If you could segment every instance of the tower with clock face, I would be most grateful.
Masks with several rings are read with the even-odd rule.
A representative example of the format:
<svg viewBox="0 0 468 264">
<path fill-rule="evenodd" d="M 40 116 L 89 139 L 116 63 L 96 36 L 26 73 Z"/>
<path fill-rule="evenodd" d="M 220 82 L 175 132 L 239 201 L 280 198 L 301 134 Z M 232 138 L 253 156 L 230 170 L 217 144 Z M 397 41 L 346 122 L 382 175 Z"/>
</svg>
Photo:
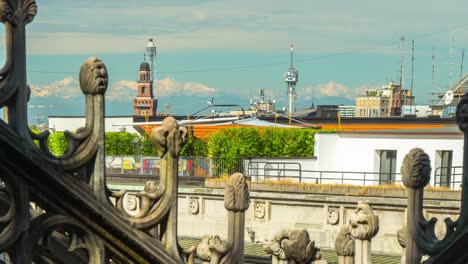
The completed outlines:
<svg viewBox="0 0 468 264">
<path fill-rule="evenodd" d="M 289 102 L 289 105 L 288 110 L 291 115 L 295 110 L 295 100 L 297 96 L 295 89 L 298 81 L 298 71 L 294 68 L 293 63 L 293 44 L 291 44 L 291 58 L 290 67 L 286 73 L 285 74 L 285 81 L 287 84 L 287 90 Z"/>
</svg>

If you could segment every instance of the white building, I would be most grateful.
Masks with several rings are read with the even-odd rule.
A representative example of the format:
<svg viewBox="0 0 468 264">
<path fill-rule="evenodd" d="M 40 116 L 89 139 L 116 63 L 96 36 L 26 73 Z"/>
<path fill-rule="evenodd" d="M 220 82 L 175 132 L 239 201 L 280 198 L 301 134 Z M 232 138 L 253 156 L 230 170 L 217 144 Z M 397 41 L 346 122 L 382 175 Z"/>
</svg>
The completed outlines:
<svg viewBox="0 0 468 264">
<path fill-rule="evenodd" d="M 48 116 L 49 130 L 54 132 L 57 131 L 63 131 L 67 130 L 71 131 L 75 131 L 79 128 L 85 126 L 85 116 Z M 133 116 L 106 116 L 105 119 L 105 132 L 121 132 L 138 133 L 133 126 L 121 126 L 117 124 L 129 124 L 133 123 Z"/>
<path fill-rule="evenodd" d="M 339 105 L 338 108 L 340 112 L 341 117 L 355 117 L 356 113 L 356 106 L 354 105 Z"/>
<path fill-rule="evenodd" d="M 249 173 L 258 172 L 259 180 L 266 178 L 284 178 L 299 179 L 303 182 L 322 183 L 337 183 L 363 185 L 370 185 L 396 183 L 401 183 L 400 169 L 406 154 L 413 148 L 421 148 L 430 156 L 432 170 L 430 186 L 445 186 L 453 188 L 460 188 L 461 179 L 463 154 L 463 135 L 456 126 L 448 126 L 443 128 L 381 131 L 359 131 L 317 134 L 315 136 L 315 157 L 307 159 L 253 159 L 249 169 Z M 254 176 L 251 180 L 257 180 Z"/>
<path fill-rule="evenodd" d="M 413 114 L 411 115 L 416 115 L 416 117 L 427 117 L 427 116 L 432 114 L 432 111 L 430 106 L 428 105 L 404 105 L 406 106 L 402 106 L 402 115 L 408 115 Z"/>
</svg>

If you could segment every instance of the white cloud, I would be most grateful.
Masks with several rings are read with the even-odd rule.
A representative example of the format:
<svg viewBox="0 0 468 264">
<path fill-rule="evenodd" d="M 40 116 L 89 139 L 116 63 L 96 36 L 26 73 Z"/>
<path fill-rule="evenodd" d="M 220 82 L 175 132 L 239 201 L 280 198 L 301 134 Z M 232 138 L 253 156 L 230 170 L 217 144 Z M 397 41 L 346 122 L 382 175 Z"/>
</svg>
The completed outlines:
<svg viewBox="0 0 468 264">
<path fill-rule="evenodd" d="M 63 79 L 55 81 L 49 85 L 31 85 L 31 97 L 54 97 L 64 99 L 71 99 L 76 97 L 82 95 L 81 89 L 79 88 L 78 81 L 70 76 Z"/>
<path fill-rule="evenodd" d="M 156 81 L 154 89 L 154 94 L 156 98 L 163 97 L 174 95 L 195 96 L 202 96 L 213 95 L 217 93 L 218 89 L 206 86 L 200 83 L 194 82 L 186 82 L 182 83 L 176 82 L 173 78 L 168 77 Z M 138 83 L 136 81 L 122 80 L 116 83 L 109 88 L 106 93 L 106 99 L 113 100 L 124 101 L 133 99 L 136 96 Z"/>
<path fill-rule="evenodd" d="M 373 89 L 373 87 L 363 85 L 355 88 L 351 88 L 345 85 L 331 81 L 324 84 L 320 84 L 313 86 L 308 86 L 300 90 L 299 93 L 302 96 L 307 100 L 311 99 L 312 95 L 316 97 L 329 96 L 338 96 L 353 99 L 364 94 L 365 90 L 369 89 Z"/>
<path fill-rule="evenodd" d="M 460 25 L 459 18 L 463 16 L 464 8 L 454 9 L 444 2 L 432 1 L 430 5 L 422 4 L 422 0 L 411 2 L 400 0 L 385 2 L 368 0 L 360 3 L 337 1 L 295 1 L 293 9 L 288 1 L 279 1 L 260 0 L 252 2 L 248 0 L 228 1 L 171 1 L 139 1 L 137 6 L 131 1 L 86 1 L 89 5 L 80 2 L 79 7 L 73 2 L 46 1 L 40 5 L 42 11 L 30 26 L 28 51 L 35 53 L 64 53 L 73 54 L 139 52 L 147 37 L 157 33 L 157 44 L 166 51 L 173 50 L 185 50 L 228 49 L 261 51 L 284 50 L 292 40 L 299 45 L 301 51 L 318 52 L 338 52 L 358 50 L 380 52 L 376 47 L 385 47 L 398 40 L 401 34 L 418 38 L 418 44 L 422 42 L 433 45 L 447 44 L 450 40 L 446 34 L 457 30 L 457 45 L 462 46 L 468 42 L 465 25 Z M 380 10 L 385 10 L 385 14 L 393 14 L 392 19 L 385 19 Z M 440 20 L 433 20 L 436 15 Z M 443 25 L 438 21 L 444 21 Z"/>
</svg>

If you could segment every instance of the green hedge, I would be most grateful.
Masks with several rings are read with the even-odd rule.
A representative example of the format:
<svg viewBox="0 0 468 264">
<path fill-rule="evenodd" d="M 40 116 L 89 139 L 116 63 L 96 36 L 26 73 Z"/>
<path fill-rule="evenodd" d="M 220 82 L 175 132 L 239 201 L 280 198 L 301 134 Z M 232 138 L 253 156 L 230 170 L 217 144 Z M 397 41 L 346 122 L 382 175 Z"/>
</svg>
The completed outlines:
<svg viewBox="0 0 468 264">
<path fill-rule="evenodd" d="M 316 132 L 333 132 L 337 130 L 298 129 L 288 128 L 244 128 L 233 128 L 214 132 L 208 139 L 208 155 L 211 157 L 228 158 L 229 159 L 234 158 L 273 157 L 312 157 L 314 154 L 314 137 Z"/>
<path fill-rule="evenodd" d="M 181 156 L 204 156 L 220 158 L 231 160 L 239 158 L 270 157 L 312 157 L 314 154 L 314 138 L 316 132 L 337 132 L 334 130 L 300 129 L 278 128 L 264 128 L 242 127 L 216 131 L 206 140 L 195 138 L 190 130 L 188 141 L 183 148 L 181 152 Z M 152 156 L 156 155 L 154 148 L 148 136 L 142 139 L 139 135 L 126 132 L 106 132 L 106 149 L 107 155 L 135 155 L 137 148 L 135 142 L 138 142 L 140 154 L 146 156 Z M 65 137 L 63 132 L 55 132 L 50 135 L 49 140 L 49 147 L 54 154 L 59 155 L 65 151 L 66 147 Z"/>
</svg>

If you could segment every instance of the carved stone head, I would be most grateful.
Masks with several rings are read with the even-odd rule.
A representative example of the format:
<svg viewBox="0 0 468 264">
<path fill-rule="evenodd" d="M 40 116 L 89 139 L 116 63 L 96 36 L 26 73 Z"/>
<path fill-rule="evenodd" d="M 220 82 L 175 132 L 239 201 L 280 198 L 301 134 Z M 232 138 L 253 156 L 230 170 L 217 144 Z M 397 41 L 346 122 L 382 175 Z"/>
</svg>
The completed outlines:
<svg viewBox="0 0 468 264">
<path fill-rule="evenodd" d="M 188 136 L 187 129 L 183 127 L 179 127 L 177 121 L 172 117 L 166 117 L 163 121 L 160 127 L 153 130 L 151 137 L 152 142 L 155 147 L 157 152 L 160 157 L 163 157 L 167 152 L 173 158 L 177 158 L 183 146 L 187 142 Z"/>
<path fill-rule="evenodd" d="M 355 244 L 354 239 L 351 235 L 350 230 L 350 226 L 348 225 L 343 225 L 338 233 L 335 242 L 335 250 L 338 256 L 354 256 L 355 252 Z"/>
<path fill-rule="evenodd" d="M 304 229 L 295 229 L 291 230 L 283 229 L 276 233 L 273 239 L 266 242 L 263 247 L 266 253 L 270 255 L 275 256 L 277 260 L 285 260 L 292 261 L 289 263 L 310 263 L 311 260 L 318 260 L 321 258 L 319 249 L 315 247 L 315 242 L 310 239 L 308 232 Z"/>
<path fill-rule="evenodd" d="M 349 223 L 351 235 L 356 239 L 363 240 L 369 240 L 376 235 L 379 229 L 379 219 L 377 215 L 376 216 L 367 201 L 359 201 L 355 212 L 351 215 Z"/>
<path fill-rule="evenodd" d="M 230 247 L 227 243 L 222 242 L 218 235 L 205 235 L 202 239 L 198 245 L 196 249 L 197 255 L 201 260 L 205 261 L 209 261 L 213 258 L 219 259 L 219 258 L 227 252 Z"/>
<path fill-rule="evenodd" d="M 100 94 L 104 94 L 107 88 L 108 83 L 108 79 L 107 70 L 104 63 L 99 59 L 95 57 L 90 57 L 81 65 L 79 77 L 80 77 L 80 86 L 82 91 L 85 95 L 89 94 L 93 95 Z"/>
</svg>

